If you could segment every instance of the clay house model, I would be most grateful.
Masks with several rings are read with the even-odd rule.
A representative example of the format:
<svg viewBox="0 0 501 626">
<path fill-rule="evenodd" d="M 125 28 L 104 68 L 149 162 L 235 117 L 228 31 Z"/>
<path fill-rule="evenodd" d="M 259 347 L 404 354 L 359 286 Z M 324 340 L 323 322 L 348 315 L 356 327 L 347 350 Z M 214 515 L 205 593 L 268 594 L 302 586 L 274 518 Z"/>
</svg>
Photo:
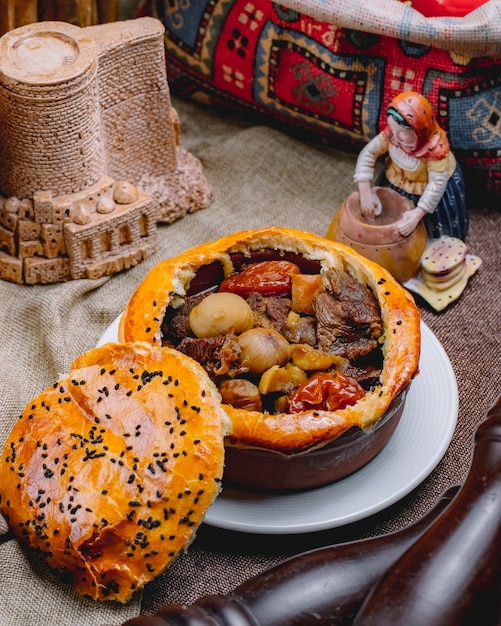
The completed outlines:
<svg viewBox="0 0 501 626">
<path fill-rule="evenodd" d="M 212 193 L 198 160 L 180 145 L 177 115 L 171 104 L 165 66 L 162 24 L 157 19 L 146 18 L 82 28 L 62 22 L 42 22 L 22 27 L 5 34 L 0 41 L 0 278 L 17 283 L 48 283 L 108 275 L 135 265 L 156 249 L 158 221 L 169 223 L 209 204 Z"/>
</svg>

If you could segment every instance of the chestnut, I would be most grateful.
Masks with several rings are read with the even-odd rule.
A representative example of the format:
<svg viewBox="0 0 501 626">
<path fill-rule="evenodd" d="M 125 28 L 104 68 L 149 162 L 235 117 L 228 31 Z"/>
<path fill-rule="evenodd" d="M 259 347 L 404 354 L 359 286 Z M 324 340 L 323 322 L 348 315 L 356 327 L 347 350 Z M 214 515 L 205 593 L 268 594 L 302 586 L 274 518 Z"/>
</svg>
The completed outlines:
<svg viewBox="0 0 501 626">
<path fill-rule="evenodd" d="M 265 328 L 257 327 L 245 331 L 238 338 L 238 342 L 241 349 L 240 359 L 242 366 L 248 370 L 251 375 L 259 376 L 274 365 L 283 366 L 290 360 L 291 352 L 291 348 L 289 343 L 282 334 L 275 330 L 270 328 Z"/>
<path fill-rule="evenodd" d="M 239 295 L 228 292 L 218 292 L 210 294 L 191 310 L 189 320 L 190 326 L 193 332 L 197 337 L 206 338 L 231 333 L 238 334 L 254 326 L 254 315 L 248 303 Z"/>
</svg>

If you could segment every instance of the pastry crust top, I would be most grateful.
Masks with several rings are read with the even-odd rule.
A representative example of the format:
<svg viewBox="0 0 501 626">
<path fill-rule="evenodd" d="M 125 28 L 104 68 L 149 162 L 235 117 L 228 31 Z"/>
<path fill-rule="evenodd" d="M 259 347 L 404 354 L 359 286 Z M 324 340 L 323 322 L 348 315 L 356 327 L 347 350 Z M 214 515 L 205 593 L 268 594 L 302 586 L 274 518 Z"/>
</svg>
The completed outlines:
<svg viewBox="0 0 501 626">
<path fill-rule="evenodd" d="M 83 354 L 74 361 L 70 372 L 28 404 L 9 436 L 0 460 L 0 509 L 14 532 L 47 559 L 50 565 L 72 576 L 76 590 L 95 599 L 127 601 L 134 591 L 162 572 L 172 559 L 191 542 L 206 510 L 219 492 L 223 469 L 224 437 L 228 432 L 228 419 L 221 407 L 218 391 L 200 366 L 175 350 L 155 348 L 148 344 L 110 343 Z"/>
<path fill-rule="evenodd" d="M 226 445 L 247 446 L 291 452 L 322 445 L 334 439 L 352 426 L 369 427 L 382 417 L 395 397 L 407 387 L 418 371 L 420 348 L 420 316 L 412 296 L 386 270 L 344 245 L 303 231 L 272 227 L 263 229 L 239 232 L 190 249 L 155 266 L 133 294 L 120 320 L 119 339 L 123 341 L 141 340 L 160 346 L 162 342 L 161 324 L 168 306 L 179 306 L 199 268 L 216 261 L 223 265 L 225 277 L 234 271 L 230 253 L 242 253 L 247 256 L 252 250 L 271 249 L 297 253 L 310 260 L 319 261 L 322 271 L 334 268 L 344 270 L 371 290 L 379 304 L 383 326 L 383 333 L 380 341 L 384 362 L 380 378 L 381 385 L 367 392 L 365 396 L 353 405 L 337 411 L 305 411 L 301 413 L 272 415 L 223 405 L 232 422 L 233 432 Z"/>
</svg>

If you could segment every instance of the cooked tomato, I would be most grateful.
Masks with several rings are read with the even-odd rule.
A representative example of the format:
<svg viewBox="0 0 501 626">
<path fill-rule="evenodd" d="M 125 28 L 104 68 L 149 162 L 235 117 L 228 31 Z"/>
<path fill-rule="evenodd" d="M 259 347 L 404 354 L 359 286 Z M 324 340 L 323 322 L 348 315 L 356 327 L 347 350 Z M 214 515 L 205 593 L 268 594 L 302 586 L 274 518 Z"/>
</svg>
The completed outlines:
<svg viewBox="0 0 501 626">
<path fill-rule="evenodd" d="M 291 397 L 289 411 L 291 413 L 296 413 L 309 410 L 323 410 L 334 411 L 356 403 L 359 399 L 365 395 L 363 388 L 352 378 L 339 372 L 319 372 L 310 377 L 306 382 L 295 390 Z"/>
<path fill-rule="evenodd" d="M 219 291 L 233 292 L 244 297 L 253 292 L 257 292 L 264 296 L 283 295 L 290 293 L 292 282 L 291 275 L 300 273 L 299 267 L 292 262 L 281 260 L 276 261 L 267 261 L 256 263 L 237 273 L 228 276 L 220 285 Z"/>
</svg>

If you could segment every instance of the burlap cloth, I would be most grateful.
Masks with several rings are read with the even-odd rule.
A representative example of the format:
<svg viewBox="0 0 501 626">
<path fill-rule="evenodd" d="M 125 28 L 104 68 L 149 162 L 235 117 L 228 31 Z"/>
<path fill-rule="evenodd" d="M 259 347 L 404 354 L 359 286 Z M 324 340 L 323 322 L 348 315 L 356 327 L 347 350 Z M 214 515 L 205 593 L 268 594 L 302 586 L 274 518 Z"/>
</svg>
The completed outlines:
<svg viewBox="0 0 501 626">
<path fill-rule="evenodd" d="M 194 104 L 173 100 L 182 121 L 182 144 L 200 159 L 215 192 L 212 205 L 160 230 L 159 248 L 155 255 L 131 270 L 93 282 L 85 280 L 47 286 L 25 286 L 0 281 L 0 446 L 26 404 L 67 370 L 75 356 L 93 347 L 106 329 L 124 307 L 130 295 L 154 264 L 189 247 L 237 230 L 274 225 L 293 227 L 324 235 L 337 206 L 353 189 L 352 176 L 355 156 L 304 143 L 277 130 L 221 115 Z M 239 584 L 286 557 L 310 548 L 398 529 L 417 519 L 435 503 L 446 487 L 463 481 L 470 463 L 475 428 L 500 390 L 501 327 L 499 302 L 501 267 L 499 242 L 501 217 L 496 210 L 472 206 L 470 231 L 467 242 L 471 251 L 484 261 L 458 302 L 439 315 L 422 306 L 422 317 L 444 346 L 457 376 L 459 391 L 459 418 L 454 437 L 442 461 L 427 480 L 402 501 L 371 518 L 346 527 L 305 535 L 280 536 L 248 535 L 202 526 L 192 547 L 128 605 L 98 604 L 76 596 L 57 576 L 7 534 L 0 541 L 0 626 L 55 625 L 101 626 L 119 624 L 140 612 L 152 613 L 163 604 L 174 602 L 190 603 L 208 593 L 227 593 Z"/>
</svg>

